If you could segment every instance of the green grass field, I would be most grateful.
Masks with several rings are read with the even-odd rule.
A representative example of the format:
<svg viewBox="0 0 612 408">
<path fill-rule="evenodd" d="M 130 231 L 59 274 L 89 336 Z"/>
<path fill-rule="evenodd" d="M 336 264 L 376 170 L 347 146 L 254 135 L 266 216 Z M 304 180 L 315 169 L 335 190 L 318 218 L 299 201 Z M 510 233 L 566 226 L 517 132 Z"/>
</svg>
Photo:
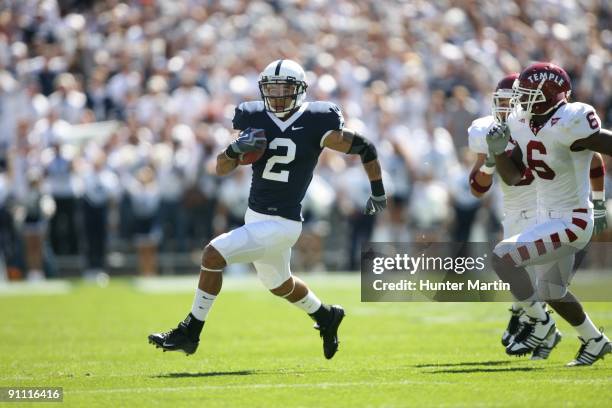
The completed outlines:
<svg viewBox="0 0 612 408">
<path fill-rule="evenodd" d="M 565 338 L 547 361 L 533 362 L 506 356 L 499 340 L 507 318 L 506 304 L 360 303 L 359 276 L 305 277 L 324 301 L 343 304 L 348 314 L 340 330 L 341 349 L 331 362 L 322 357 L 321 342 L 309 319 L 296 308 L 269 294 L 256 280 L 229 281 L 211 311 L 197 354 L 188 357 L 177 353 L 163 353 L 147 343 L 148 333 L 172 327 L 187 314 L 192 302 L 191 284 L 195 284 L 195 277 L 175 288 L 168 284 L 135 286 L 132 280 L 114 280 L 106 289 L 75 282 L 68 294 L 0 296 L 3 320 L 0 330 L 0 386 L 64 386 L 64 405 L 71 406 L 249 406 L 318 406 L 342 407 L 377 406 L 609 406 L 612 400 L 612 359 L 601 361 L 591 368 L 564 368 L 578 349 L 577 337 L 565 322 L 557 323 Z M 591 303 L 586 306 L 594 322 L 612 328 L 612 303 Z"/>
</svg>

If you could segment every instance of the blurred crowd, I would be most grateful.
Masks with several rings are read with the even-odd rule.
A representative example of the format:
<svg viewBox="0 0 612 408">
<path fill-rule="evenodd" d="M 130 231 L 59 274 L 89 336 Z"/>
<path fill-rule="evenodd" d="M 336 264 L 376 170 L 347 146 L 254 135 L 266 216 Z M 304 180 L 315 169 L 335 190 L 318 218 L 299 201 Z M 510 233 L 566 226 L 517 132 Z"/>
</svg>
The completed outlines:
<svg viewBox="0 0 612 408">
<path fill-rule="evenodd" d="M 553 61 L 565 68 L 573 80 L 573 98 L 594 105 L 607 128 L 612 114 L 611 6 L 607 0 L 410 1 L 238 0 L 132 0 L 0 0 L 0 261 L 16 272 L 55 275 L 54 255 L 78 255 L 86 259 L 87 272 L 103 271 L 109 251 L 134 251 L 139 253 L 141 274 L 157 272 L 156 252 L 187 253 L 198 250 L 213 236 L 241 224 L 248 197 L 250 168 L 243 166 L 231 177 L 219 178 L 214 175 L 214 156 L 232 140 L 231 118 L 239 101 L 258 99 L 257 75 L 272 59 L 291 58 L 303 65 L 308 74 L 308 100 L 331 100 L 341 105 L 347 125 L 376 142 L 391 203 L 388 213 L 375 219 L 361 214 L 370 189 L 359 160 L 324 151 L 305 203 L 305 231 L 295 252 L 296 269 L 358 269 L 360 243 L 369 239 L 390 241 L 486 239 L 497 233 L 500 215 L 498 191 L 482 202 L 471 197 L 467 180 L 474 158 L 467 151 L 467 128 L 473 119 L 490 113 L 492 89 L 499 78 L 535 60 Z"/>
</svg>

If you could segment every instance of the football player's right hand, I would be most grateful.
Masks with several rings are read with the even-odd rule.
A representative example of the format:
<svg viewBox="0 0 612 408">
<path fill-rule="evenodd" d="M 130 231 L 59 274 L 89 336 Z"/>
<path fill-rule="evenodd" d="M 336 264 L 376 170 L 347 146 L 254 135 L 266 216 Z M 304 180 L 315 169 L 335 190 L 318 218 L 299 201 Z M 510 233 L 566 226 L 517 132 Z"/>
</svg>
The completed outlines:
<svg viewBox="0 0 612 408">
<path fill-rule="evenodd" d="M 366 207 L 364 211 L 365 215 L 373 215 L 383 211 L 387 206 L 387 201 L 386 194 L 382 196 L 370 196 L 366 204 Z"/>
<path fill-rule="evenodd" d="M 486 139 L 489 149 L 490 154 L 497 155 L 503 154 L 507 146 L 510 138 L 510 134 L 508 126 L 504 124 L 498 124 L 496 123 L 489 131 L 486 137 Z"/>
<path fill-rule="evenodd" d="M 265 148 L 266 144 L 266 139 L 264 129 L 248 128 L 240 132 L 239 137 L 235 141 L 231 143 L 230 148 L 237 154 L 241 154 L 253 151 L 257 151 Z"/>
</svg>

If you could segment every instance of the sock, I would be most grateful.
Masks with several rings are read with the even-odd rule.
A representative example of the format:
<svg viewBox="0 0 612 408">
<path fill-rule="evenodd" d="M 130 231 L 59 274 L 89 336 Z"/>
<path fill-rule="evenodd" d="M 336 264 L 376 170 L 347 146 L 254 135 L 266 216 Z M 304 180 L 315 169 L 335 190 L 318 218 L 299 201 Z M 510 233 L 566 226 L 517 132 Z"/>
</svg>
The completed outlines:
<svg viewBox="0 0 612 408">
<path fill-rule="evenodd" d="M 322 302 L 319 299 L 313 292 L 309 290 L 306 296 L 298 301 L 293 303 L 295 305 L 302 310 L 309 314 L 313 314 L 322 306 Z"/>
<path fill-rule="evenodd" d="M 522 306 L 525 311 L 525 314 L 530 317 L 535 319 L 544 321 L 547 320 L 547 314 L 545 310 L 542 306 L 542 302 L 522 302 Z"/>
<path fill-rule="evenodd" d="M 601 333 L 596 327 L 590 319 L 585 313 L 586 317 L 583 323 L 577 326 L 573 326 L 579 334 L 581 338 L 585 341 L 587 341 L 593 338 L 597 338 L 601 336 Z"/>
<path fill-rule="evenodd" d="M 196 291 L 192 307 L 191 313 L 196 319 L 201 321 L 205 321 L 208 314 L 216 297 L 215 295 L 212 295 L 198 288 Z"/>
</svg>

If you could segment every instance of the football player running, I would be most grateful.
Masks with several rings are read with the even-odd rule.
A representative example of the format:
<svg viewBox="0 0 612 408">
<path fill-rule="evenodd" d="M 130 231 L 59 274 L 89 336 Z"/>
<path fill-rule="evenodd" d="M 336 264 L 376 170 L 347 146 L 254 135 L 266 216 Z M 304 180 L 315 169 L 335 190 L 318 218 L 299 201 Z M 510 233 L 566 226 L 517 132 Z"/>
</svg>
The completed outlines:
<svg viewBox="0 0 612 408">
<path fill-rule="evenodd" d="M 331 360 L 338 348 L 338 328 L 345 314 L 341 306 L 324 304 L 304 282 L 291 274 L 290 265 L 291 248 L 299 238 L 302 228 L 301 203 L 312 178 L 320 153 L 325 147 L 345 153 L 359 155 L 371 184 L 371 196 L 366 204 L 365 213 L 372 215 L 377 214 L 387 206 L 380 165 L 375 147 L 367 138 L 352 130 L 344 128 L 343 116 L 337 104 L 321 101 L 305 102 L 307 86 L 305 72 L 297 62 L 282 59 L 270 63 L 259 76 L 259 87 L 262 100 L 241 103 L 235 110 L 232 127 L 239 131 L 238 138 L 217 157 L 216 173 L 221 176 L 227 175 L 238 166 L 241 155 L 266 149 L 263 156 L 252 164 L 253 172 L 245 225 L 215 238 L 204 248 L 199 281 L 191 311 L 177 327 L 167 332 L 151 334 L 148 341 L 166 351 L 181 351 L 187 354 L 193 354 L 198 347 L 200 334 L 214 301 L 221 290 L 223 277 L 222 272 L 227 264 L 252 262 L 262 283 L 275 295 L 284 298 L 305 312 L 313 319 L 323 341 L 324 356 Z"/>
<path fill-rule="evenodd" d="M 532 172 L 537 193 L 537 222 L 520 233 L 504 239 L 494 249 L 493 266 L 500 278 L 511 285 L 512 292 L 530 318 L 506 349 L 509 355 L 521 355 L 532 351 L 546 340 L 557 329 L 548 312 L 540 307 L 534 307 L 532 301 L 536 299 L 545 299 L 550 306 L 576 329 L 582 344 L 574 360 L 568 366 L 591 365 L 612 350 L 612 345 L 607 337 L 595 326 L 573 294 L 567 290 L 573 273 L 574 255 L 588 244 L 594 229 L 594 210 L 589 198 L 589 173 L 593 151 L 612 155 L 612 133 L 601 128 L 600 120 L 592 106 L 576 102 L 567 102 L 571 92 L 570 78 L 562 68 L 550 63 L 535 63 L 523 70 L 515 83 L 513 101 L 516 107 L 509 116 L 506 124 L 494 125 L 487 135 L 487 144 L 495 159 L 497 170 L 506 184 L 515 185 L 522 179 L 525 166 Z M 544 265 L 552 262 L 559 267 L 538 274 L 537 283 L 534 287 L 525 268 L 534 265 Z M 509 157 L 505 151 L 511 136 L 518 145 Z"/>
<path fill-rule="evenodd" d="M 486 138 L 487 134 L 495 124 L 505 124 L 511 109 L 510 103 L 513 95 L 513 85 L 519 74 L 513 73 L 506 76 L 499 81 L 493 94 L 492 115 L 485 116 L 475 120 L 468 129 L 469 145 L 470 149 L 478 155 L 469 179 L 472 194 L 477 197 L 482 197 L 491 187 L 495 170 L 495 159 L 489 153 Z M 529 227 L 537 223 L 536 216 L 537 201 L 533 172 L 526 167 L 523 176 L 519 182 L 514 185 L 500 184 L 503 197 L 503 239 L 507 238 L 517 234 Z M 603 161 L 600 154 L 594 154 L 591 164 L 591 185 L 593 192 L 594 202 L 602 206 L 604 210 L 595 220 L 596 225 L 601 229 L 605 228 L 606 220 L 603 199 L 603 188 L 604 184 L 603 169 Z M 526 313 L 522 306 L 522 302 L 515 301 L 510 308 L 511 316 L 501 340 L 502 345 L 506 347 L 511 343 L 522 327 L 522 323 L 528 321 L 530 316 Z M 538 346 L 534 349 L 531 358 L 533 360 L 547 359 L 554 347 L 558 344 L 562 337 L 559 331 L 555 330 Z M 536 282 L 537 270 L 544 270 L 553 266 L 549 264 L 538 268 L 531 266 L 526 268 L 532 282 Z M 506 153 L 510 155 L 516 144 L 511 138 L 506 148 Z M 545 302 L 535 302 L 533 306 L 545 308 Z M 600 201 L 595 200 L 596 196 Z"/>
</svg>

